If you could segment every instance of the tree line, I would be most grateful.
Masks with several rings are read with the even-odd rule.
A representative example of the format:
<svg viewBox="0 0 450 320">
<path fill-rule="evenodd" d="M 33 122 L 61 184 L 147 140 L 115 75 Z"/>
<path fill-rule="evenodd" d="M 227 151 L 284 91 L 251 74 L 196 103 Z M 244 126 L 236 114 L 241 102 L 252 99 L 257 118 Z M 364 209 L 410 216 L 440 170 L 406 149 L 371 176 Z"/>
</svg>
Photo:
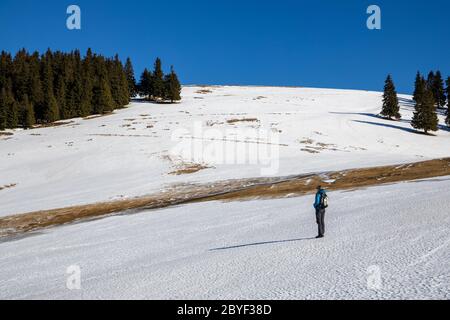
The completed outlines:
<svg viewBox="0 0 450 320">
<path fill-rule="evenodd" d="M 109 113 L 116 109 L 123 108 L 129 104 L 130 98 L 142 93 L 144 88 L 147 97 L 155 100 L 175 102 L 181 99 L 180 95 L 181 87 L 176 74 L 172 67 L 171 74 L 165 75 L 154 67 L 158 73 L 150 74 L 151 88 L 136 84 L 132 62 L 129 57 L 123 65 L 117 54 L 112 59 L 94 53 L 89 49 L 83 58 L 78 49 L 68 53 L 48 50 L 42 55 L 37 52 L 29 54 L 24 48 L 16 53 L 14 57 L 9 53 L 2 51 L 0 55 L 0 130 L 21 127 L 27 129 L 36 124 L 46 124 L 61 120 L 92 115 Z M 162 60 L 157 59 L 160 68 Z"/>
<path fill-rule="evenodd" d="M 413 97 L 415 111 L 411 123 L 412 127 L 419 130 L 424 130 L 425 134 L 431 131 L 438 131 L 439 127 L 439 122 L 437 112 L 440 110 L 445 111 L 446 117 L 445 122 L 450 128 L 450 77 L 447 77 L 445 89 L 443 77 L 440 71 L 432 71 L 428 74 L 427 79 L 419 72 L 417 72 Z M 390 119 L 401 119 L 399 103 L 394 83 L 390 74 L 385 81 L 383 100 L 383 105 L 381 115 Z"/>
<path fill-rule="evenodd" d="M 149 71 L 146 67 L 141 76 L 140 81 L 135 87 L 133 93 L 138 94 L 148 100 L 160 102 L 163 101 L 169 101 L 173 103 L 181 100 L 181 86 L 177 75 L 174 70 L 173 66 L 172 66 L 169 74 L 164 75 L 162 68 L 162 62 L 158 57 L 155 62 L 153 71 Z"/>
</svg>

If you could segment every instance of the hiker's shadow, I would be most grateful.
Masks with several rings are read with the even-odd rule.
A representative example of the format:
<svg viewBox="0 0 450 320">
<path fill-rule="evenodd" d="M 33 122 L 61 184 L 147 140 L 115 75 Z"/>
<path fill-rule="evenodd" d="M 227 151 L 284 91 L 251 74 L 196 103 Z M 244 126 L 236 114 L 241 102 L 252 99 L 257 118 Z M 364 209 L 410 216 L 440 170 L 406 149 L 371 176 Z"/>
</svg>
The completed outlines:
<svg viewBox="0 0 450 320">
<path fill-rule="evenodd" d="M 245 244 L 232 246 L 217 248 L 211 249 L 208 251 L 219 251 L 233 249 L 241 248 L 246 247 L 257 246 L 275 244 L 286 243 L 293 242 L 297 242 L 311 240 L 315 240 L 315 238 L 300 238 L 296 239 L 292 239 L 284 240 L 273 241 L 261 242 Z"/>
</svg>

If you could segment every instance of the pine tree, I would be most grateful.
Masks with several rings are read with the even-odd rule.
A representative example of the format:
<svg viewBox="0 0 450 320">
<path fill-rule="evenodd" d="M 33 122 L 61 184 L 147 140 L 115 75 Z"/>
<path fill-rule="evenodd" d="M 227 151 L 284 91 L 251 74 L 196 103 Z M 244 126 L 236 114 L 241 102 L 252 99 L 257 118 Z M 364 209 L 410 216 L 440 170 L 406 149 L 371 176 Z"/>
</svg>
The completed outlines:
<svg viewBox="0 0 450 320">
<path fill-rule="evenodd" d="M 13 65 L 13 78 L 12 76 L 13 84 L 13 88 L 12 86 L 14 96 L 19 100 L 23 99 L 28 92 L 29 88 L 29 65 L 28 61 L 29 59 L 29 55 L 25 49 L 23 49 L 18 51 L 14 58 Z"/>
<path fill-rule="evenodd" d="M 444 107 L 446 103 L 446 98 L 444 88 L 444 82 L 441 75 L 440 71 L 437 71 L 434 77 L 433 83 L 432 86 L 432 90 L 435 102 L 438 108 Z"/>
<path fill-rule="evenodd" d="M 43 89 L 44 95 L 43 120 L 45 123 L 49 123 L 54 122 L 60 119 L 59 110 L 58 106 L 57 101 L 54 95 L 53 80 L 53 72 L 51 60 L 52 58 L 52 54 L 49 50 L 44 58 L 43 69 Z"/>
<path fill-rule="evenodd" d="M 109 83 L 112 96 L 114 103 L 114 109 L 117 108 L 121 107 L 120 80 L 119 69 L 117 65 L 119 63 L 117 54 L 112 62 L 111 60 L 106 60 L 107 70 L 107 74 L 109 78 Z"/>
<path fill-rule="evenodd" d="M 152 77 L 151 73 L 149 72 L 147 68 L 145 68 L 141 76 L 139 87 L 140 95 L 144 97 L 149 97 L 151 93 L 151 89 Z"/>
<path fill-rule="evenodd" d="M 446 81 L 447 89 L 447 116 L 445 121 L 448 126 L 450 127 L 450 77 L 448 77 Z"/>
<path fill-rule="evenodd" d="M 83 81 L 82 77 L 83 75 L 83 71 L 81 59 L 79 51 L 75 51 L 74 56 L 73 66 L 74 72 L 73 78 L 71 82 L 69 82 L 66 94 L 66 102 L 72 112 L 72 116 L 80 117 L 84 117 L 85 115 L 82 109 L 82 102 L 83 92 L 86 87 L 86 83 L 83 87 Z"/>
<path fill-rule="evenodd" d="M 19 118 L 18 111 L 18 105 L 16 101 L 12 92 L 12 82 L 10 78 L 5 88 L 2 88 L 2 99 L 4 107 L 6 114 L 6 128 L 10 128 L 12 129 L 17 127 L 18 125 L 18 116 Z"/>
<path fill-rule="evenodd" d="M 171 101 L 171 103 L 174 103 L 174 101 L 180 101 L 181 99 L 181 86 L 176 73 L 175 72 L 173 67 L 172 65 L 170 74 L 165 76 L 165 99 Z"/>
<path fill-rule="evenodd" d="M 420 102 L 416 103 L 414 115 L 411 123 L 414 129 L 422 129 L 426 134 L 430 131 L 438 131 L 438 119 L 437 115 L 435 111 L 434 100 L 431 90 L 426 90 Z"/>
<path fill-rule="evenodd" d="M 128 88 L 129 94 L 131 97 L 136 97 L 137 93 L 136 82 L 133 66 L 130 58 L 127 58 L 127 60 L 125 66 L 125 70 L 124 70 L 128 84 Z"/>
<path fill-rule="evenodd" d="M 93 62 L 93 57 L 91 49 L 88 49 L 87 53 L 83 61 L 81 66 L 83 89 L 81 97 L 80 112 L 79 116 L 85 117 L 94 113 L 93 106 L 94 77 Z"/>
<path fill-rule="evenodd" d="M 164 96 L 165 87 L 164 82 L 164 74 L 162 70 L 162 64 L 160 58 L 157 58 L 154 65 L 154 70 L 152 80 L 152 84 L 151 88 L 152 94 L 155 100 L 165 97 Z"/>
<path fill-rule="evenodd" d="M 447 106 L 450 110 L 450 77 L 448 77 L 446 81 L 447 89 L 446 88 L 447 96 Z"/>
<path fill-rule="evenodd" d="M 400 110 L 398 100 L 396 89 L 394 84 L 390 75 L 389 74 L 385 82 L 383 98 L 383 105 L 382 110 L 380 114 L 390 119 L 394 118 L 399 119 L 401 118 L 399 111 Z"/>
<path fill-rule="evenodd" d="M 10 82 L 12 78 L 12 73 L 13 67 L 12 58 L 11 54 L 8 53 L 4 51 L 2 51 L 0 55 L 0 89 L 2 88 L 6 88 L 8 84 L 9 80 Z"/>
<path fill-rule="evenodd" d="M 113 111 L 115 107 L 115 103 L 112 95 L 110 86 L 110 82 L 108 78 L 107 73 L 106 61 L 102 58 L 98 58 L 94 60 L 96 72 L 96 79 L 93 92 L 93 109 L 95 114 L 105 114 Z"/>
<path fill-rule="evenodd" d="M 0 94 L 0 131 L 2 131 L 6 129 L 7 127 L 7 111 L 8 107 L 7 104 L 7 98 L 6 89 L 4 88 L 2 88 Z"/>
<path fill-rule="evenodd" d="M 421 79 L 416 79 L 415 89 L 413 99 L 416 103 L 419 103 L 423 97 L 424 94 L 427 89 L 427 87 L 426 80 L 422 77 L 419 78 Z"/>
<path fill-rule="evenodd" d="M 114 109 L 114 102 L 112 96 L 110 87 L 108 81 L 105 79 L 101 79 L 100 82 L 99 92 L 97 94 L 97 103 L 98 113 L 109 113 L 113 111 Z"/>
<path fill-rule="evenodd" d="M 42 110 L 44 103 L 44 94 L 42 86 L 41 75 L 41 71 L 40 73 L 41 66 L 39 53 L 35 52 L 30 58 L 29 79 L 29 85 L 28 83 L 29 90 L 28 95 L 30 103 L 33 105 L 35 114 L 36 114 L 37 118 L 42 117 Z"/>
<path fill-rule="evenodd" d="M 426 83 L 427 83 L 427 89 L 432 89 L 433 87 L 435 75 L 433 71 L 430 71 L 428 75 Z"/>
<path fill-rule="evenodd" d="M 122 108 L 126 106 L 130 103 L 130 99 L 131 95 L 129 90 L 129 83 L 127 79 L 126 73 L 124 71 L 122 67 L 122 65 L 120 65 L 121 69 L 120 70 L 119 76 L 120 86 L 120 107 Z"/>
<path fill-rule="evenodd" d="M 70 105 L 67 103 L 66 98 L 66 86 L 65 81 L 63 77 L 59 77 L 57 81 L 56 87 L 56 99 L 59 111 L 60 119 L 67 119 L 71 118 L 72 112 L 71 114 Z"/>
<path fill-rule="evenodd" d="M 115 104 L 115 108 L 122 108 L 127 105 L 128 105 L 130 96 L 129 90 L 129 86 L 125 72 L 122 64 L 117 55 L 116 55 L 113 61 L 107 61 L 108 67 L 108 73 L 110 76 L 110 83 L 111 91 Z"/>
<path fill-rule="evenodd" d="M 418 71 L 416 75 L 415 84 L 415 89 L 413 95 L 413 99 L 415 102 L 419 101 L 421 97 L 423 94 L 424 87 L 421 86 L 424 84 L 424 80 L 422 76 L 419 71 Z"/>
<path fill-rule="evenodd" d="M 24 129 L 28 129 L 32 128 L 35 123 L 35 116 L 34 112 L 33 107 L 28 98 L 28 95 L 25 95 L 23 100 L 20 104 L 20 111 L 21 115 L 20 118 L 20 122 L 22 126 Z"/>
</svg>

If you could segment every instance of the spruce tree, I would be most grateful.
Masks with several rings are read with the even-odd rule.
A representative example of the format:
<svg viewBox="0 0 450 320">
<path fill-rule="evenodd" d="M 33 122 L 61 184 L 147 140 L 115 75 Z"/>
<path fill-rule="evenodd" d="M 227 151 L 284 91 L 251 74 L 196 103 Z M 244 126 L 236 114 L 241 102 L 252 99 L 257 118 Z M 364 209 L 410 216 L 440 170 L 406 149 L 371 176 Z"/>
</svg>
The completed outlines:
<svg viewBox="0 0 450 320">
<path fill-rule="evenodd" d="M 396 89 L 392 79 L 389 74 L 385 82 L 383 98 L 383 105 L 382 110 L 380 114 L 390 119 L 394 118 L 399 119 L 401 118 L 399 111 L 400 110 L 398 100 Z"/>
<path fill-rule="evenodd" d="M 2 99 L 6 113 L 6 128 L 10 128 L 12 129 L 17 127 L 19 122 L 19 118 L 18 105 L 16 101 L 12 92 L 12 87 L 11 80 L 9 80 L 6 87 L 2 89 L 2 94 L 3 98 Z"/>
<path fill-rule="evenodd" d="M 430 71 L 428 75 L 426 83 L 427 83 L 427 89 L 431 89 L 433 88 L 434 80 L 435 75 L 433 71 Z"/>
<path fill-rule="evenodd" d="M 129 89 L 129 85 L 125 71 L 123 65 L 116 54 L 114 61 L 108 61 L 110 79 L 111 93 L 112 93 L 116 108 L 122 108 L 127 105 L 128 105 L 130 97 Z"/>
<path fill-rule="evenodd" d="M 413 100 L 416 102 L 418 102 L 423 94 L 423 92 L 425 88 L 423 85 L 424 85 L 424 80 L 422 76 L 419 71 L 418 71 L 416 75 L 415 83 L 415 87 L 413 95 Z"/>
<path fill-rule="evenodd" d="M 12 58 L 11 54 L 4 51 L 2 51 L 0 55 L 0 89 L 2 88 L 6 88 L 8 84 L 8 82 L 12 80 L 12 73 L 13 67 Z"/>
<path fill-rule="evenodd" d="M 6 129 L 7 127 L 7 108 L 8 110 L 7 102 L 6 89 L 4 88 L 2 88 L 0 92 L 0 131 L 2 131 Z"/>
<path fill-rule="evenodd" d="M 24 129 L 28 129 L 32 128 L 35 123 L 35 116 L 34 112 L 33 107 L 28 98 L 28 95 L 25 95 L 23 101 L 21 101 L 20 106 L 20 111 L 21 115 L 20 120 L 21 124 Z"/>
<path fill-rule="evenodd" d="M 19 100 L 23 99 L 28 92 L 29 88 L 29 73 L 30 75 L 29 68 L 29 55 L 25 49 L 23 49 L 18 51 L 14 58 L 13 65 L 13 78 L 12 76 L 13 84 L 13 88 L 12 86 L 14 96 Z"/>
<path fill-rule="evenodd" d="M 95 68 L 97 73 L 96 76 L 96 84 L 94 85 L 93 96 L 93 109 L 95 114 L 104 114 L 109 113 L 113 111 L 115 107 L 115 103 L 112 95 L 110 86 L 110 82 L 108 78 L 107 73 L 106 61 L 102 58 L 94 59 L 96 65 Z"/>
<path fill-rule="evenodd" d="M 131 97 L 136 97 L 137 93 L 136 82 L 133 66 L 130 58 L 127 58 L 127 60 L 125 66 L 125 70 L 124 70 L 128 84 L 128 88 L 129 94 Z"/>
<path fill-rule="evenodd" d="M 93 62 L 93 57 L 91 49 L 88 49 L 87 53 L 83 61 L 81 66 L 83 90 L 81 95 L 80 112 L 79 116 L 85 117 L 94 113 L 93 106 L 94 77 Z"/>
<path fill-rule="evenodd" d="M 416 80 L 416 85 L 413 98 L 416 103 L 419 103 L 423 97 L 424 94 L 427 89 L 427 86 L 426 81 L 423 77 L 419 77 L 421 78 Z"/>
<path fill-rule="evenodd" d="M 435 103 L 439 109 L 440 108 L 444 107 L 446 103 L 446 99 L 444 87 L 444 82 L 441 75 L 440 71 L 437 71 L 434 77 L 433 83 L 432 86 L 432 90 L 435 102 Z"/>
<path fill-rule="evenodd" d="M 130 101 L 131 94 L 130 93 L 129 83 L 127 79 L 126 73 L 124 71 L 122 67 L 122 65 L 120 65 L 121 68 L 119 73 L 120 89 L 120 107 L 122 108 L 128 105 Z"/>
<path fill-rule="evenodd" d="M 105 78 L 100 80 L 100 85 L 98 94 L 97 99 L 98 99 L 97 106 L 99 110 L 98 114 L 99 113 L 109 113 L 113 111 L 114 109 L 114 102 L 112 96 L 110 87 L 108 82 Z"/>
<path fill-rule="evenodd" d="M 51 60 L 52 58 L 52 54 L 49 50 L 44 58 L 43 69 L 43 83 L 42 83 L 44 95 L 43 120 L 45 123 L 49 123 L 54 122 L 60 119 L 59 110 L 58 106 L 57 101 L 54 95 L 53 80 L 53 72 Z"/>
<path fill-rule="evenodd" d="M 29 90 L 28 95 L 30 103 L 33 105 L 35 114 L 38 118 L 42 117 L 42 110 L 44 103 L 44 94 L 42 86 L 41 74 L 40 70 L 41 66 L 39 53 L 35 52 L 30 59 L 30 65 L 29 72 L 30 70 L 29 79 Z"/>
<path fill-rule="evenodd" d="M 180 101 L 181 99 L 181 85 L 178 79 L 178 77 L 174 70 L 173 66 L 171 66 L 171 71 L 169 75 L 166 75 L 165 80 L 165 99 L 171 101 L 171 103 L 174 103 L 174 101 Z"/>
<path fill-rule="evenodd" d="M 58 105 L 59 111 L 60 119 L 67 119 L 71 118 L 72 112 L 71 114 L 70 105 L 67 103 L 66 98 L 66 86 L 64 78 L 60 77 L 57 81 L 56 87 L 56 98 L 55 96 Z"/>
<path fill-rule="evenodd" d="M 438 131 L 438 117 L 435 111 L 434 100 L 431 90 L 426 90 L 420 102 L 416 103 L 414 115 L 411 123 L 414 129 L 422 129 L 426 134 L 430 131 Z"/>
<path fill-rule="evenodd" d="M 82 108 L 82 100 L 85 88 L 87 90 L 87 84 L 83 84 L 82 75 L 83 73 L 80 60 L 79 62 L 78 60 L 75 73 L 72 82 L 70 82 L 66 95 L 67 99 L 67 103 L 72 111 L 72 116 L 81 117 L 86 116 Z"/>
<path fill-rule="evenodd" d="M 109 60 L 106 61 L 107 69 L 107 74 L 109 78 L 109 83 L 112 96 L 114 103 L 114 109 L 117 108 L 121 107 L 121 95 L 120 91 L 121 89 L 120 74 L 121 70 L 119 70 L 118 63 L 120 63 L 117 55 L 116 55 L 113 61 Z"/>
<path fill-rule="evenodd" d="M 151 91 L 151 85 L 152 79 L 151 81 L 152 76 L 150 72 L 149 72 L 147 68 L 145 68 L 141 76 L 139 87 L 140 95 L 144 97 L 150 97 Z"/>
<path fill-rule="evenodd" d="M 447 112 L 446 121 L 445 119 L 446 124 L 450 127 L 450 77 L 448 77 L 446 81 L 447 89 Z"/>
<path fill-rule="evenodd" d="M 157 58 L 154 65 L 154 70 L 153 74 L 152 81 L 151 89 L 153 97 L 156 100 L 160 98 L 164 98 L 165 92 L 164 78 L 164 74 L 162 70 L 162 64 L 160 58 Z"/>
</svg>

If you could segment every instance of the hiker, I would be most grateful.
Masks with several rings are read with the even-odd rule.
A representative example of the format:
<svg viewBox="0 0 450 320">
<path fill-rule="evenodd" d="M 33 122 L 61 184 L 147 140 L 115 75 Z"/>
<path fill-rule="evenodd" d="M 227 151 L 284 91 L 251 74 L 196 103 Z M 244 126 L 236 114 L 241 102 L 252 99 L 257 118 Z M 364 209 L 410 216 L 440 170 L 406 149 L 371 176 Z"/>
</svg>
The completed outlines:
<svg viewBox="0 0 450 320">
<path fill-rule="evenodd" d="M 323 238 L 325 234 L 325 213 L 326 209 L 328 206 L 328 197 L 326 193 L 326 190 L 324 189 L 320 186 L 317 187 L 317 192 L 315 198 L 314 208 L 316 209 L 316 218 L 318 226 L 318 236 L 315 238 Z"/>
</svg>

